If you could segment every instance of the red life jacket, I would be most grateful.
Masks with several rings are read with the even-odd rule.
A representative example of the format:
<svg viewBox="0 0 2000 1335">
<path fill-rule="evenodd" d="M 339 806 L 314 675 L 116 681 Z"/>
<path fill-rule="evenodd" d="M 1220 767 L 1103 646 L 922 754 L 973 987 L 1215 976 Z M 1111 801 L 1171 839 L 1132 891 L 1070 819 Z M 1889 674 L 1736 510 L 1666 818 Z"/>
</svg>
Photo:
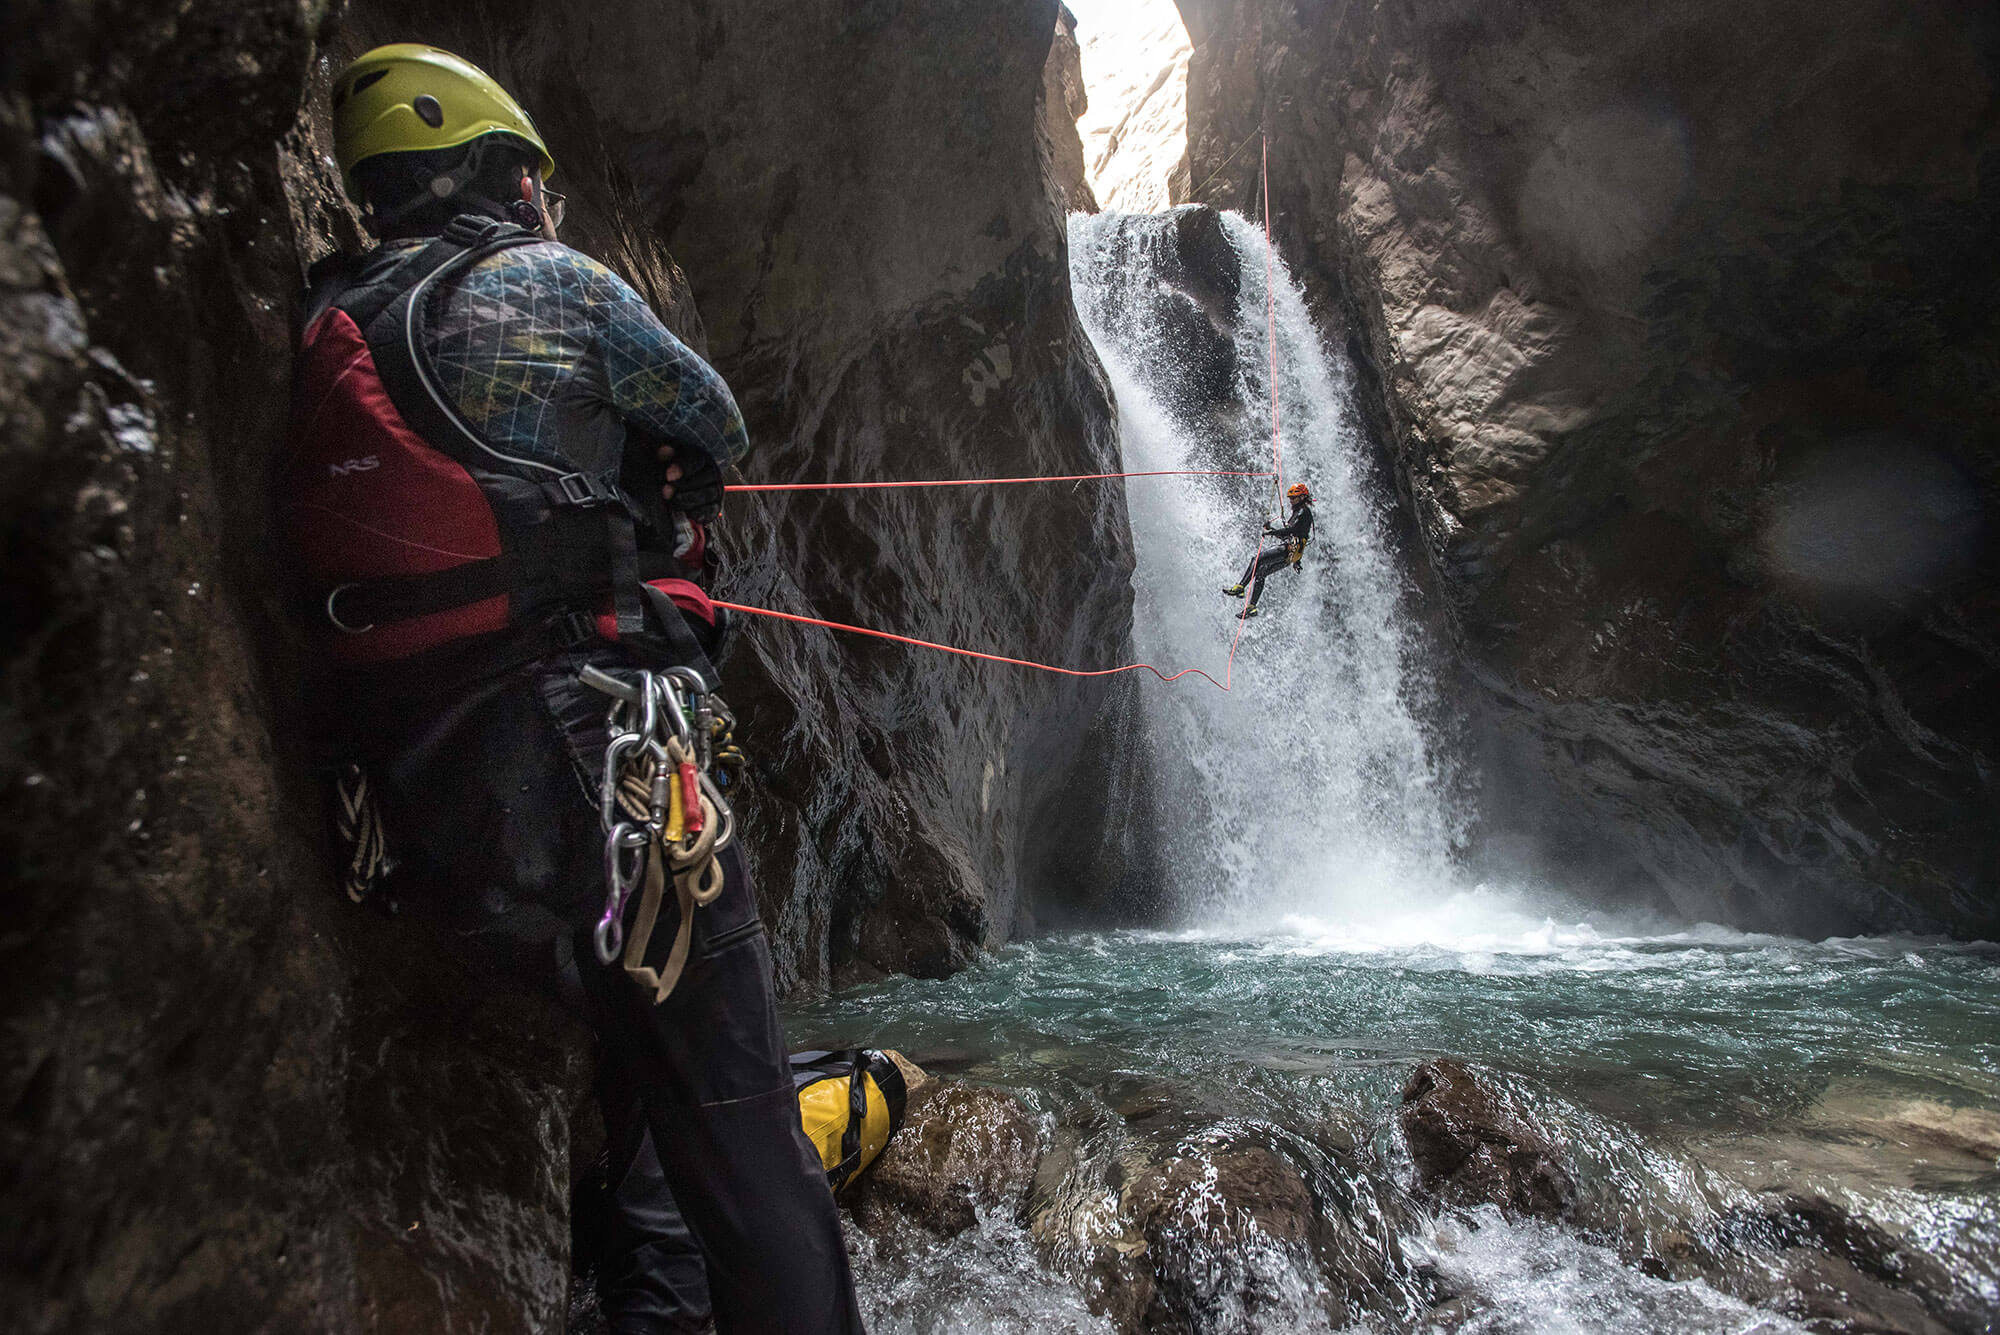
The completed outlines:
<svg viewBox="0 0 2000 1335">
<path fill-rule="evenodd" d="M 428 296 L 486 256 L 542 238 L 512 224 L 464 216 L 422 249 L 371 254 L 316 283 L 298 363 L 291 448 L 282 486 L 287 527 L 334 660 L 347 665 L 388 664 L 487 637 L 494 655 L 522 659 L 596 639 L 664 638 L 681 662 L 701 652 L 677 614 L 648 622 L 640 583 L 634 507 L 615 477 L 574 472 L 500 451 L 482 438 L 447 401 L 421 345 Z M 685 579 L 654 582 L 677 605 L 714 627 L 718 616 L 704 593 Z"/>
</svg>

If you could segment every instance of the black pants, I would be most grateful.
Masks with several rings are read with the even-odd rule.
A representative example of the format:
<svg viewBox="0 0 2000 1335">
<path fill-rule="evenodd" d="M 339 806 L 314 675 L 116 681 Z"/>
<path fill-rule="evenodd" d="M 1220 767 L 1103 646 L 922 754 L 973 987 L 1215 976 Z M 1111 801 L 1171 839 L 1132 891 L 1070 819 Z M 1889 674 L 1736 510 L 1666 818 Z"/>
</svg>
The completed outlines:
<svg viewBox="0 0 2000 1335">
<path fill-rule="evenodd" d="M 675 1201 L 653 1146 L 642 1104 L 601 1083 L 599 1092 L 608 1130 L 607 1170 L 602 1180 L 589 1182 L 573 1197 L 572 1237 L 578 1250 L 595 1268 L 598 1305 L 613 1335 L 694 1335 L 709 1328 L 713 1313 L 704 1256 Z"/>
<path fill-rule="evenodd" d="M 673 995 L 657 1007 L 618 970 L 597 964 L 590 941 L 604 894 L 595 785 L 605 743 L 605 698 L 575 681 L 583 661 L 619 667 L 616 653 L 558 655 L 468 691 L 379 742 L 369 761 L 382 793 L 386 830 L 393 845 L 450 871 L 449 905 L 460 931 L 548 943 L 566 934 L 585 993 L 585 1013 L 601 1039 L 607 1116 L 634 1103 L 641 1109 L 664 1181 L 701 1253 L 718 1332 L 785 1335 L 845 1335 L 863 1330 L 834 1202 L 819 1157 L 802 1131 L 776 1011 L 769 949 L 740 847 L 724 852 L 725 889 L 694 921 L 692 957 Z M 644 1305 L 664 1281 L 655 1273 L 626 1295 L 604 1294 L 615 1329 L 646 1329 L 617 1309 L 629 1300 Z M 652 936 L 647 962 L 661 963 L 679 924 L 671 891 Z M 673 1265 L 671 1245 L 653 1252 Z"/>
<path fill-rule="evenodd" d="M 1291 561 L 1288 548 L 1281 546 L 1263 548 L 1246 569 L 1241 583 L 1251 585 L 1249 604 L 1255 607 L 1260 600 L 1266 578 L 1271 574 L 1290 565 Z"/>
</svg>

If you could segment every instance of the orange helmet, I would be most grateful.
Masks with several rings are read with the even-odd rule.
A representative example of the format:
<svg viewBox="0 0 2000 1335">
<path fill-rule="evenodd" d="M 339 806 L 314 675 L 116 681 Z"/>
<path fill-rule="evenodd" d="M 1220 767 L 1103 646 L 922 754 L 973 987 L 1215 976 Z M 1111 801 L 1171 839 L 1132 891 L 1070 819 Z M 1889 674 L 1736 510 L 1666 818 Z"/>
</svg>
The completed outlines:
<svg viewBox="0 0 2000 1335">
<path fill-rule="evenodd" d="M 1304 483 L 1295 483 L 1287 491 L 1288 498 L 1294 502 L 1303 501 L 1308 501 L 1312 499 L 1309 488 Z"/>
</svg>

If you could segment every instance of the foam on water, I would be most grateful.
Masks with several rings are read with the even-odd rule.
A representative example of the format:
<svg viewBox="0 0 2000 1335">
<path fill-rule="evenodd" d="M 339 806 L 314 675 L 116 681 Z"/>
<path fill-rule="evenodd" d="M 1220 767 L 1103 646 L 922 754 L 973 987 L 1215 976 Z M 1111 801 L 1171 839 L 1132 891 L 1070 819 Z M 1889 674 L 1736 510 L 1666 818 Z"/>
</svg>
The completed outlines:
<svg viewBox="0 0 2000 1335">
<path fill-rule="evenodd" d="M 1091 1312 L 1078 1289 L 1054 1272 L 1039 1257 L 1024 1231 L 1011 1219 L 982 1212 L 974 1226 L 948 1239 L 900 1238 L 886 1245 L 850 1227 L 848 1241 L 857 1276 L 858 1297 L 868 1329 L 875 1335 L 1115 1335 L 1113 1323 Z"/>
<path fill-rule="evenodd" d="M 1478 1295 L 1470 1316 L 1450 1327 L 1460 1335 L 1651 1335 L 1661 1331 L 1687 1335 L 1800 1335 L 1807 1329 L 1777 1314 L 1757 1310 L 1698 1281 L 1673 1282 L 1652 1278 L 1622 1264 L 1613 1252 L 1585 1243 L 1544 1224 L 1506 1221 L 1494 1207 L 1484 1207 L 1467 1218 L 1444 1218 L 1413 1243 L 1413 1248 L 1458 1290 Z"/>
</svg>

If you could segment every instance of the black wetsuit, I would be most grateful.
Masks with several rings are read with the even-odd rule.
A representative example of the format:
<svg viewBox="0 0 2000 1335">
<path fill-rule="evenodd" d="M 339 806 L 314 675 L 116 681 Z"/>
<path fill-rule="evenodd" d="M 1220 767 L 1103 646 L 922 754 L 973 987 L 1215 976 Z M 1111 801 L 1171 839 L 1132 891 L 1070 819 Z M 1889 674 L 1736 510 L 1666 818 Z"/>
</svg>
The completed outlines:
<svg viewBox="0 0 2000 1335">
<path fill-rule="evenodd" d="M 1303 544 L 1309 539 L 1314 521 L 1312 505 L 1308 502 L 1295 508 L 1292 519 L 1285 525 L 1267 530 L 1268 536 L 1280 539 L 1277 545 L 1263 547 L 1247 568 L 1241 582 L 1251 586 L 1249 605 L 1254 608 L 1259 602 L 1267 576 L 1291 564 L 1290 547 L 1292 543 Z"/>
</svg>

